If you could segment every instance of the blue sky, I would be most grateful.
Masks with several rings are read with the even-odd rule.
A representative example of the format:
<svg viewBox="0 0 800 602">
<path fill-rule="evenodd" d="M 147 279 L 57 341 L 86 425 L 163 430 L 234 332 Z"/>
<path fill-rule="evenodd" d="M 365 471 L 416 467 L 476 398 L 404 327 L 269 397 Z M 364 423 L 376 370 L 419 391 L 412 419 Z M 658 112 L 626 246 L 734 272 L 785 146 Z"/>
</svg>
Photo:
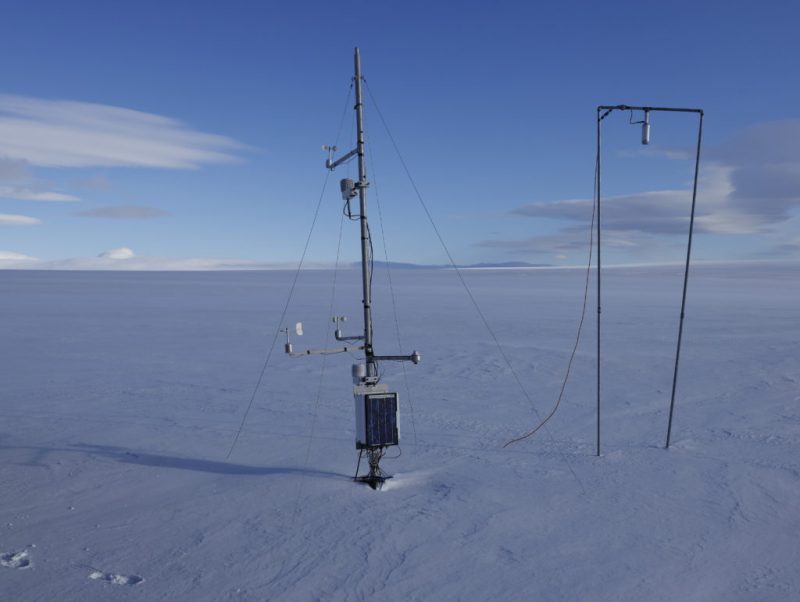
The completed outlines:
<svg viewBox="0 0 800 602">
<path fill-rule="evenodd" d="M 351 78 L 353 46 L 362 48 L 365 77 L 457 262 L 512 261 L 577 265 L 585 262 L 586 228 L 591 215 L 596 105 L 615 103 L 702 107 L 706 112 L 695 256 L 696 260 L 793 259 L 800 258 L 800 83 L 800 44 L 795 33 L 800 10 L 793 2 L 571 2 L 549 3 L 497 2 L 28 2 L 4 1 L 0 21 L 0 267 L 207 267 L 293 263 L 298 260 L 325 175 L 321 145 L 335 141 Z M 651 145 L 643 148 L 626 114 L 616 114 L 604 122 L 605 256 L 610 263 L 676 262 L 684 252 L 696 117 L 654 114 Z M 375 192 L 379 195 L 390 260 L 442 264 L 446 259 L 416 199 L 370 102 L 365 117 L 371 156 L 371 218 L 376 222 Z M 311 263 L 333 262 L 341 217 L 336 180 L 349 174 L 343 167 L 332 176 L 309 253 Z M 344 228 L 343 261 L 357 260 L 357 231 L 349 222 Z M 347 112 L 339 147 L 351 147 L 352 111 Z"/>
</svg>

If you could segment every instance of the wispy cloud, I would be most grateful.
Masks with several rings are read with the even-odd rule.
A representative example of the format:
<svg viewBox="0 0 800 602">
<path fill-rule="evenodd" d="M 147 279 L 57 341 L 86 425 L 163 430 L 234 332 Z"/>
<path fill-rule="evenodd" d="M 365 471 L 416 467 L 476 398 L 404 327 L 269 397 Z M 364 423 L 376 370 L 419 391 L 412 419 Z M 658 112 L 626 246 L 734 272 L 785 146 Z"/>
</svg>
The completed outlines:
<svg viewBox="0 0 800 602">
<path fill-rule="evenodd" d="M 72 185 L 78 189 L 88 191 L 106 191 L 110 189 L 110 183 L 107 177 L 102 174 L 96 174 L 91 176 L 77 179 L 72 182 Z"/>
<path fill-rule="evenodd" d="M 28 168 L 28 163 L 22 159 L 13 159 L 6 157 L 0 157 L 0 182 L 6 182 L 23 181 L 30 178 L 30 172 Z"/>
<path fill-rule="evenodd" d="M 800 203 L 800 119 L 756 125 L 740 132 L 724 144 L 705 150 L 701 164 L 695 227 L 697 233 L 720 234 L 770 234 L 776 226 L 789 220 Z M 692 190 L 682 189 L 646 191 L 622 196 L 606 197 L 602 199 L 604 230 L 612 236 L 605 241 L 611 244 L 611 240 L 626 241 L 641 247 L 657 244 L 659 237 L 687 233 Z M 528 203 L 513 210 L 513 214 L 529 217 L 554 219 L 566 223 L 558 233 L 524 240 L 487 240 L 476 243 L 481 246 L 536 253 L 561 253 L 586 244 L 576 234 L 575 229 L 591 220 L 593 199 L 572 199 L 547 202 Z M 690 158 L 685 152 L 675 150 L 661 156 L 681 161 Z M 793 249 L 792 244 L 783 244 L 783 251 Z"/>
<path fill-rule="evenodd" d="M 20 200 L 54 202 L 75 201 L 80 200 L 75 196 L 51 190 L 49 186 L 34 180 L 29 168 L 29 163 L 25 160 L 0 156 L 0 198 Z"/>
<path fill-rule="evenodd" d="M 42 223 L 38 218 L 15 214 L 0 214 L 0 225 L 36 225 Z"/>
<path fill-rule="evenodd" d="M 572 228 L 552 235 L 537 236 L 525 239 L 493 239 L 480 241 L 476 245 L 481 247 L 536 254 L 566 254 L 582 249 L 587 248 L 589 239 L 587 230 L 586 236 L 581 235 Z"/>
<path fill-rule="evenodd" d="M 602 202 L 603 226 L 607 231 L 636 232 L 650 234 L 683 234 L 687 232 L 691 202 L 691 189 L 647 191 L 630 195 L 603 197 Z M 698 204 L 696 214 L 696 228 L 698 232 L 715 233 L 748 233 L 759 230 L 769 221 L 756 212 L 746 211 L 729 202 L 734 188 L 731 181 L 732 171 L 730 167 L 713 164 L 706 166 L 701 173 L 698 189 Z M 593 200 L 589 199 L 581 199 L 526 204 L 515 209 L 511 213 L 530 217 L 549 218 L 581 223 L 587 223 L 591 216 Z"/>
<path fill-rule="evenodd" d="M 60 167 L 82 167 L 101 166 L 191 169 L 204 164 L 235 161 L 235 154 L 245 147 L 230 138 L 197 131 L 172 118 L 115 106 L 67 100 L 49 100 L 20 96 L 0 95 L 0 156 L 5 156 L 17 161 L 23 160 L 33 166 Z"/>
<path fill-rule="evenodd" d="M 663 190 L 616 197 L 604 198 L 602 202 L 604 228 L 611 230 L 632 230 L 662 233 L 675 233 L 686 229 L 688 222 L 688 212 L 686 204 L 686 192 L 677 190 Z M 514 214 L 530 217 L 540 217 L 579 222 L 586 222 L 592 211 L 592 199 L 587 199 L 528 204 L 513 210 Z"/>
<path fill-rule="evenodd" d="M 46 190 L 40 190 L 23 187 L 0 186 L 0 198 L 21 200 L 43 202 L 72 202 L 77 201 L 80 199 L 73 195 Z"/>
<path fill-rule="evenodd" d="M 134 258 L 135 254 L 132 249 L 126 247 L 122 247 L 104 251 L 97 256 L 102 259 L 119 260 L 126 260 Z"/>
<path fill-rule="evenodd" d="M 117 205 L 115 206 L 99 207 L 78 212 L 77 215 L 83 217 L 128 220 L 139 220 L 170 216 L 169 212 L 155 207 L 132 205 Z"/>
<path fill-rule="evenodd" d="M 248 260 L 196 257 L 192 258 L 157 257 L 153 256 L 138 256 L 129 246 L 106 250 L 94 257 L 79 257 L 60 260 L 43 260 L 10 251 L 0 251 L 0 269 L 84 270 L 164 271 L 252 270 L 273 270 L 296 269 L 297 262 L 264 262 Z M 311 262 L 303 266 L 308 269 L 333 267 L 332 264 Z"/>
<path fill-rule="evenodd" d="M 0 250 L 0 267 L 5 267 L 5 265 L 12 264 L 22 267 L 27 263 L 39 261 L 37 258 L 16 252 Z"/>
<path fill-rule="evenodd" d="M 768 224 L 787 220 L 792 210 L 800 206 L 800 120 L 786 120 L 761 124 L 744 129 L 731 138 L 726 144 L 710 149 L 709 158 L 730 168 L 732 189 L 728 199 L 731 206 L 760 218 Z"/>
</svg>

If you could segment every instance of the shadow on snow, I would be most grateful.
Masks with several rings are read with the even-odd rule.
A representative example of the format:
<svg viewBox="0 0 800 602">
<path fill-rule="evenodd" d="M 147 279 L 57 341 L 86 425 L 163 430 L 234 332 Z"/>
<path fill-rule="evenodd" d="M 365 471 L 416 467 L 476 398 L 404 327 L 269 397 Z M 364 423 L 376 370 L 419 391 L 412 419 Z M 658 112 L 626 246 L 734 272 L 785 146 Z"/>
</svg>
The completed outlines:
<svg viewBox="0 0 800 602">
<path fill-rule="evenodd" d="M 122 463 L 162 468 L 166 468 L 215 474 L 264 476 L 269 475 L 293 474 L 329 478 L 350 478 L 350 476 L 338 473 L 307 468 L 287 466 L 256 466 L 237 464 L 198 458 L 191 458 L 137 451 L 115 446 L 84 444 L 80 443 L 70 447 L 58 448 L 44 448 L 25 446 L 4 447 L 7 449 L 28 449 L 36 452 L 35 465 L 42 465 L 44 457 L 52 452 L 63 452 L 82 453 L 92 456 L 102 456 Z"/>
</svg>

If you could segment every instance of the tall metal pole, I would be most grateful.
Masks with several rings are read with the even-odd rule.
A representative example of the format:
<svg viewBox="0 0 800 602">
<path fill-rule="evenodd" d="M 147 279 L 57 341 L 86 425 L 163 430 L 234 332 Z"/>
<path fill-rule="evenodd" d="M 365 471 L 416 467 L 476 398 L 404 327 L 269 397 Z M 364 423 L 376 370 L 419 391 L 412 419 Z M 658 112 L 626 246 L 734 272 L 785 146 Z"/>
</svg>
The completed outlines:
<svg viewBox="0 0 800 602">
<path fill-rule="evenodd" d="M 601 456 L 600 437 L 601 401 L 601 228 L 600 221 L 601 161 L 601 119 L 600 109 L 598 108 L 597 118 L 596 153 L 596 216 L 597 260 L 597 380 L 596 455 Z"/>
<path fill-rule="evenodd" d="M 370 282 L 371 278 L 369 261 L 370 249 L 370 236 L 367 217 L 366 190 L 369 184 L 366 175 L 366 165 L 364 148 L 365 144 L 364 140 L 363 117 L 361 64 L 359 48 L 355 48 L 354 61 L 355 65 L 355 102 L 357 137 L 357 149 L 359 175 L 358 188 L 360 207 L 361 250 L 364 326 L 364 343 L 367 372 L 368 376 L 376 376 L 372 338 L 371 289 Z"/>
<path fill-rule="evenodd" d="M 676 389 L 683 329 L 691 252 L 698 180 L 700 155 L 704 114 L 701 110 L 699 113 L 699 121 L 695 169 L 693 187 L 690 221 L 685 269 L 677 346 L 672 387 L 667 434 L 665 448 L 669 449 L 671 435 Z"/>
</svg>

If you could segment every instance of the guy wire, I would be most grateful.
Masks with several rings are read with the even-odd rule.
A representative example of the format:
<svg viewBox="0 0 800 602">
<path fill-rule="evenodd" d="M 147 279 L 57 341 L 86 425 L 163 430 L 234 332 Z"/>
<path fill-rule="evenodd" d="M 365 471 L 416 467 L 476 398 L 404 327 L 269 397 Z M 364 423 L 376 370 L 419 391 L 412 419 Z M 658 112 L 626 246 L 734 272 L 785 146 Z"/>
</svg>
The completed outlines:
<svg viewBox="0 0 800 602">
<path fill-rule="evenodd" d="M 513 366 L 468 286 L 461 272 L 451 254 L 415 182 L 383 115 L 367 81 L 364 79 L 368 94 L 384 127 L 418 200 L 424 211 L 450 263 L 485 327 L 492 338 L 502 358 L 512 374 L 520 390 L 530 405 L 537 417 L 541 420 L 541 416 Z M 559 450 L 560 455 L 584 493 L 586 490 L 564 453 Z M 549 429 L 545 429 L 552 441 L 556 441 Z"/>
<path fill-rule="evenodd" d="M 230 458 L 243 429 L 263 379 L 266 369 L 269 364 L 287 312 L 295 290 L 296 286 L 310 243 L 330 176 L 330 170 L 326 170 L 326 174 L 302 253 L 294 275 L 293 280 L 268 352 L 259 374 L 256 384 L 232 443 L 226 456 L 226 460 Z M 353 83 L 349 87 L 336 138 L 337 144 L 341 132 L 350 98 Z"/>
</svg>

